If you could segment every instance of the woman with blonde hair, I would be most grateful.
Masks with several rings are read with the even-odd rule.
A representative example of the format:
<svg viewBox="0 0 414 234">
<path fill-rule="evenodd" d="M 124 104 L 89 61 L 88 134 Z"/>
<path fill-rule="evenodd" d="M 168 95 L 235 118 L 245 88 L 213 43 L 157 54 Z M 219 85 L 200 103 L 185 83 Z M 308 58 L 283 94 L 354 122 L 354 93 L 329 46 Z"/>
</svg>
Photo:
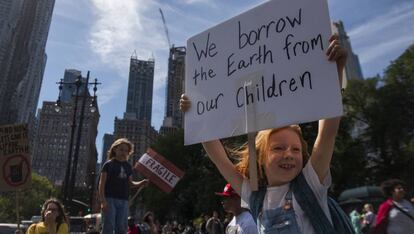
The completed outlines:
<svg viewBox="0 0 414 234">
<path fill-rule="evenodd" d="M 362 233 L 370 233 L 372 228 L 374 228 L 375 224 L 376 214 L 375 216 L 374 210 L 372 204 L 368 203 L 364 205 L 363 210 L 363 214 L 362 227 L 361 229 Z"/>
</svg>

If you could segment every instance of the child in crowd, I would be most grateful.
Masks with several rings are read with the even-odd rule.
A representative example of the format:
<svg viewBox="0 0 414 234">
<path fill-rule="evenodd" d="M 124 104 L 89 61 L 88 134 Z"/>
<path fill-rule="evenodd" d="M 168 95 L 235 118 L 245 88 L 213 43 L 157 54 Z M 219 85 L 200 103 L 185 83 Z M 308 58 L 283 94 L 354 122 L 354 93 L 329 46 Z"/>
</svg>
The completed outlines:
<svg viewBox="0 0 414 234">
<path fill-rule="evenodd" d="M 129 187 L 137 188 L 148 185 L 148 180 L 146 179 L 137 182 L 132 180 L 132 167 L 128 162 L 129 157 L 133 152 L 134 147 L 132 143 L 124 138 L 122 138 L 115 141 L 112 145 L 108 153 L 108 159 L 103 166 L 100 177 L 99 188 L 99 194 L 104 218 L 103 227 L 103 234 L 112 234 L 115 230 L 115 234 L 123 234 L 127 233 L 129 204 L 128 205 L 129 191 Z"/>
</svg>

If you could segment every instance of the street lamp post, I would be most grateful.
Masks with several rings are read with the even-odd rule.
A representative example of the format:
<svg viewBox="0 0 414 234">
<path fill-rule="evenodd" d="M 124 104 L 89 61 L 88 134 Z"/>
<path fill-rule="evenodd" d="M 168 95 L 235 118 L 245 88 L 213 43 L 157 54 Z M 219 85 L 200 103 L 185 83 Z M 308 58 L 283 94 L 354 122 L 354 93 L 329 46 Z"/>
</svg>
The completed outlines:
<svg viewBox="0 0 414 234">
<path fill-rule="evenodd" d="M 90 182 L 91 184 L 89 185 L 90 193 L 89 201 L 90 209 L 90 213 L 94 212 L 93 211 L 94 203 L 95 194 L 94 193 L 95 182 L 96 172 L 94 171 L 91 172 L 91 177 Z"/>
<path fill-rule="evenodd" d="M 66 207 L 69 208 L 72 198 L 76 180 L 76 174 L 80 147 L 83 124 L 86 102 L 88 91 L 88 85 L 94 85 L 94 93 L 93 98 L 91 104 L 91 112 L 96 112 L 96 97 L 97 85 L 102 84 L 97 82 L 96 78 L 93 83 L 89 83 L 89 78 L 90 72 L 88 71 L 85 83 L 82 82 L 82 77 L 80 76 L 73 82 L 65 82 L 61 79 L 57 84 L 59 84 L 59 95 L 58 99 L 56 103 L 56 111 L 59 111 L 59 108 L 61 108 L 61 99 L 62 89 L 64 84 L 71 85 L 75 85 L 76 89 L 75 94 L 73 114 L 72 122 L 71 127 L 71 132 L 69 146 L 69 150 L 66 170 L 65 177 L 62 188 L 63 197 L 63 201 Z M 74 154 L 73 149 L 74 137 L 76 129 L 76 120 L 78 109 L 78 105 L 79 91 L 82 84 L 84 84 L 84 90 L 82 98 L 82 102 L 81 111 L 79 118 L 79 124 L 78 124 L 76 141 Z M 73 157 L 73 163 L 72 160 L 72 155 Z"/>
</svg>

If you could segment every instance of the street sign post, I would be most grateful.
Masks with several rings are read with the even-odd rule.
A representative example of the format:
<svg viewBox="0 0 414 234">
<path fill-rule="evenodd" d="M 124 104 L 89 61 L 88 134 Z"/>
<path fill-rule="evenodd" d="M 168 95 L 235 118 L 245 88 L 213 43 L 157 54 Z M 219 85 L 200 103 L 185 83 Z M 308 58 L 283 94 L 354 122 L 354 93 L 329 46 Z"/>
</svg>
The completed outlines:
<svg viewBox="0 0 414 234">
<path fill-rule="evenodd" d="M 17 191 L 29 187 L 31 183 L 31 159 L 29 147 L 28 132 L 28 128 L 26 124 L 21 124 L 17 125 L 8 125 L 0 126 L 0 191 Z"/>
</svg>

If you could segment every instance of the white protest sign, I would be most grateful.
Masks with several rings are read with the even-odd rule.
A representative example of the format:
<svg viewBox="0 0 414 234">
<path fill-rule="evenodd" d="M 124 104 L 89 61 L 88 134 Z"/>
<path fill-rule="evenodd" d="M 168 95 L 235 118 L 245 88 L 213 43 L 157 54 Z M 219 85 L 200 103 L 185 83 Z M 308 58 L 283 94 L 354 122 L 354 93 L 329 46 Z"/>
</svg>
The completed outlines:
<svg viewBox="0 0 414 234">
<path fill-rule="evenodd" d="M 272 0 L 190 38 L 187 42 L 185 91 L 192 104 L 185 116 L 185 145 L 216 139 L 239 135 L 255 131 L 342 115 L 342 105 L 335 62 L 329 62 L 325 54 L 329 44 L 328 40 L 331 34 L 327 0 Z"/>
</svg>

